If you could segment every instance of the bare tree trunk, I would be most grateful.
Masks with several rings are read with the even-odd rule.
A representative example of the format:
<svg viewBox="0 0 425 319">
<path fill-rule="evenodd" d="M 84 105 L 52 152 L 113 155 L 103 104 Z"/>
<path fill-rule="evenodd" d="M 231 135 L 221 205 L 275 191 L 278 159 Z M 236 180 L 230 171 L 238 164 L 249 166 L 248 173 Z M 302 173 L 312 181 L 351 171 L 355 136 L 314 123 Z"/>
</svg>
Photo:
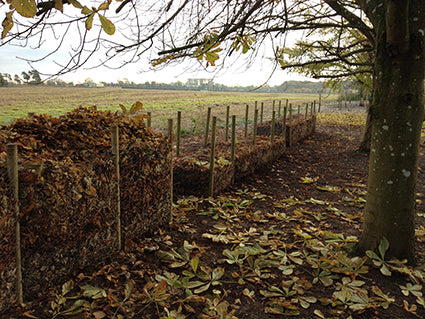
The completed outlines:
<svg viewBox="0 0 425 319">
<path fill-rule="evenodd" d="M 420 134 L 424 112 L 424 83 L 425 61 L 424 36 L 425 2 L 421 0 L 389 0 L 387 4 L 385 16 L 376 27 L 377 41 L 377 48 L 375 65 L 376 83 L 371 107 L 372 131 L 367 201 L 362 234 L 358 245 L 361 251 L 376 249 L 383 237 L 387 238 L 390 244 L 388 255 L 402 259 L 406 258 L 413 264 L 415 260 L 414 237 L 415 201 Z"/>
<path fill-rule="evenodd" d="M 368 104 L 367 107 L 367 116 L 366 123 L 362 137 L 362 139 L 358 149 L 360 152 L 369 153 L 370 151 L 371 138 L 372 130 L 372 121 L 370 104 Z"/>
</svg>

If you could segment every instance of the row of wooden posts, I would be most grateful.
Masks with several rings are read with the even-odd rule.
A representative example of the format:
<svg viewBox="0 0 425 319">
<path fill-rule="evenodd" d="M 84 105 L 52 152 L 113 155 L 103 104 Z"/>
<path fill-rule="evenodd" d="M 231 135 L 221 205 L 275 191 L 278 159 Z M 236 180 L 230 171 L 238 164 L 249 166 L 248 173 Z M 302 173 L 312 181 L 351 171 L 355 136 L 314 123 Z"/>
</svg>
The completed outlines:
<svg viewBox="0 0 425 319">
<path fill-rule="evenodd" d="M 20 219 L 18 168 L 18 151 L 16 143 L 11 143 L 7 145 L 7 162 L 8 176 L 13 196 L 13 214 L 15 218 L 15 227 L 16 245 L 15 249 L 16 261 L 16 290 L 18 302 L 23 305 L 22 265 L 21 246 Z M 116 178 L 116 186 L 117 210 L 116 217 L 118 250 L 122 250 L 123 246 L 122 241 L 121 218 L 120 188 L 119 143 L 119 128 L 116 126 L 111 128 L 111 146 L 114 157 L 114 163 Z M 204 144 L 207 145 L 209 140 L 210 121 L 211 123 L 210 160 L 209 173 L 209 196 L 212 197 L 214 193 L 214 176 L 216 133 L 217 133 L 217 117 L 213 115 L 211 120 L 211 108 L 208 108 L 204 140 Z M 231 115 L 231 161 L 233 164 L 235 157 L 236 131 L 236 115 Z M 257 125 L 259 114 L 261 124 L 263 121 L 263 114 L 264 106 L 261 102 L 260 114 L 255 102 L 253 130 L 252 142 L 255 144 L 257 132 Z M 283 109 L 283 136 L 285 139 L 287 112 L 290 126 L 292 123 L 292 119 L 294 114 L 292 105 L 286 101 L 286 105 Z M 176 156 L 180 156 L 181 132 L 181 111 L 177 112 Z M 275 125 L 276 117 L 275 104 L 273 101 L 273 108 L 271 126 L 270 142 L 273 143 L 275 136 Z M 226 111 L 225 139 L 228 140 L 229 136 L 230 108 L 228 105 Z M 173 119 L 168 119 L 168 128 L 167 133 L 171 142 L 171 146 L 173 146 Z M 248 136 L 248 120 L 249 106 L 246 104 L 245 119 L 245 129 L 244 134 L 246 140 Z M 171 180 L 170 185 L 170 190 L 171 202 L 173 198 L 173 171 L 172 158 L 171 156 L 170 171 Z M 316 113 L 316 102 L 312 102 L 310 108 L 310 114 Z M 306 119 L 309 113 L 309 105 L 306 103 L 305 114 Z M 281 101 L 279 101 L 278 117 L 281 117 Z M 149 119 L 147 124 L 150 128 L 151 122 L 151 117 L 148 112 Z M 298 107 L 298 118 L 300 118 L 300 107 Z M 320 113 L 320 102 L 318 110 Z"/>
<path fill-rule="evenodd" d="M 211 121 L 211 107 L 207 108 L 207 117 L 205 125 L 204 142 L 204 146 L 207 146 L 209 141 L 210 123 L 211 122 L 210 158 L 209 167 L 209 182 L 208 195 L 213 198 L 214 190 L 214 176 L 215 154 L 217 123 L 217 117 L 213 116 Z M 286 105 L 283 109 L 283 121 L 282 136 L 286 140 L 286 120 L 289 119 L 289 127 L 292 127 L 294 112 L 292 104 L 286 100 Z M 236 115 L 231 115 L 231 151 L 230 162 L 233 163 L 235 159 L 236 133 Z M 181 111 L 177 111 L 176 146 L 176 156 L 180 156 L 181 142 Z M 257 137 L 257 129 L 259 113 L 257 106 L 257 101 L 255 104 L 252 139 L 252 143 L 255 144 Z M 271 124 L 270 143 L 274 143 L 275 135 L 276 112 L 275 107 L 275 101 L 273 101 L 273 106 Z M 310 104 L 305 103 L 305 120 L 308 116 L 316 113 L 316 100 Z M 230 105 L 226 109 L 225 140 L 229 140 Z M 245 114 L 244 138 L 248 139 L 248 123 L 249 105 L 246 105 Z M 167 134 L 170 139 L 173 150 L 173 119 L 168 119 L 168 127 Z M 263 123 L 264 108 L 264 104 L 261 102 L 260 115 L 260 123 Z M 300 119 L 301 113 L 301 106 L 297 107 L 297 118 Z M 281 117 L 281 102 L 279 100 L 278 117 Z M 289 131 L 289 142 L 292 143 L 292 128 Z M 150 127 L 151 114 L 148 113 L 149 120 L 147 125 Z M 171 164 L 171 180 L 173 177 L 172 168 Z M 172 195 L 173 184 L 171 181 L 171 193 Z M 318 112 L 320 112 L 320 102 L 318 105 Z"/>
<path fill-rule="evenodd" d="M 261 125 L 263 123 L 264 107 L 264 102 L 261 103 L 260 112 L 257 107 L 257 102 L 255 102 L 253 125 L 252 143 L 255 143 L 257 134 L 258 119 Z M 225 140 L 228 141 L 229 137 L 229 127 L 231 127 L 233 132 L 235 131 L 236 119 L 236 115 L 231 115 L 232 122 L 230 126 L 230 106 L 227 106 L 226 110 L 225 131 Z M 176 156 L 180 156 L 181 146 L 181 124 L 182 114 L 180 110 L 177 113 L 176 144 Z M 281 101 L 279 101 L 279 107 L 277 113 L 275 110 L 275 101 L 273 101 L 273 106 L 271 122 L 271 134 L 270 138 L 272 143 L 275 136 L 274 132 L 276 117 L 282 117 L 282 112 Z M 295 114 L 293 106 L 286 99 L 286 105 L 283 109 L 283 123 L 286 124 L 287 117 L 291 125 Z M 207 110 L 207 114 L 204 133 L 204 146 L 208 146 L 210 129 L 212 108 L 210 106 Z M 305 118 L 307 119 L 309 115 L 316 113 L 316 100 L 309 105 L 307 102 L 305 105 Z M 248 137 L 249 111 L 249 105 L 246 104 L 244 124 L 244 136 L 246 140 Z M 173 130 L 173 120 L 169 119 L 167 134 L 170 136 Z M 151 128 L 151 112 L 147 112 L 148 117 L 147 126 Z M 297 118 L 300 119 L 301 113 L 301 106 L 297 106 Z M 321 106 L 319 102 L 317 110 L 320 113 Z M 232 150 L 232 161 L 235 153 Z M 212 133 L 213 128 L 211 128 Z"/>
</svg>

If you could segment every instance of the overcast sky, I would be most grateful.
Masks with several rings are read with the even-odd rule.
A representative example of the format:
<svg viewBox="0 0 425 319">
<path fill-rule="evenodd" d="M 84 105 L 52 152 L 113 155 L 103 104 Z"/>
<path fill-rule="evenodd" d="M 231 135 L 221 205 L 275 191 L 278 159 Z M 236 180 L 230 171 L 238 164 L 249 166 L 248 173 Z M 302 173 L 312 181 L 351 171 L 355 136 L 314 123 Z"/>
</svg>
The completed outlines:
<svg viewBox="0 0 425 319">
<path fill-rule="evenodd" d="M 59 76 L 64 81 L 83 82 L 86 78 L 90 78 L 97 82 L 103 81 L 108 82 L 114 82 L 125 79 L 139 83 L 150 81 L 169 83 L 178 81 L 186 82 L 188 78 L 213 78 L 215 83 L 244 86 L 253 85 L 258 86 L 267 83 L 272 86 L 280 84 L 288 80 L 311 80 L 298 74 L 285 72 L 275 67 L 271 60 L 273 53 L 273 48 L 267 52 L 267 48 L 262 47 L 261 52 L 257 52 L 257 60 L 249 65 L 243 58 L 236 59 L 232 56 L 233 60 L 229 58 L 224 62 L 228 69 L 209 67 L 207 72 L 195 61 L 169 66 L 160 70 L 152 71 L 147 57 L 137 63 L 128 65 L 120 69 L 109 69 L 105 68 L 87 69 L 99 62 L 99 55 L 88 66 L 80 68 L 78 71 Z M 34 50 L 30 43 L 25 47 L 7 45 L 0 47 L 0 73 L 19 74 L 23 71 L 28 71 L 32 68 L 24 59 L 37 59 L 57 48 L 47 35 L 47 41 L 43 41 L 43 49 Z M 65 63 L 69 60 L 69 50 L 79 39 L 73 39 L 71 32 L 71 37 L 67 36 L 61 51 L 32 66 L 42 74 L 51 74 L 57 72 L 59 66 L 54 62 Z M 0 6 L 0 16 L 3 16 L 5 8 Z M 293 42 L 289 38 L 288 43 Z"/>
<path fill-rule="evenodd" d="M 66 81 L 82 82 L 87 78 L 91 78 L 96 82 L 104 81 L 109 82 L 116 82 L 117 79 L 126 79 L 139 83 L 143 83 L 147 81 L 154 81 L 167 83 L 179 81 L 184 82 L 189 78 L 214 78 L 214 82 L 229 85 L 239 85 L 243 86 L 252 85 L 263 85 L 266 81 L 270 85 L 278 85 L 287 80 L 310 80 L 295 73 L 290 73 L 277 69 L 272 75 L 273 69 L 273 63 L 265 59 L 258 58 L 253 65 L 248 66 L 242 61 L 235 63 L 228 63 L 233 65 L 227 69 L 220 69 L 209 67 L 210 72 L 204 71 L 201 66 L 192 63 L 192 66 L 184 65 L 170 66 L 158 71 L 149 71 L 149 65 L 147 61 L 129 65 L 117 70 L 109 69 L 102 67 L 94 69 L 82 68 L 75 72 L 60 76 L 60 78 Z M 19 74 L 23 71 L 28 71 L 32 67 L 21 58 L 35 59 L 42 56 L 43 51 L 11 46 L 0 47 L 0 73 Z M 40 63 L 34 64 L 35 69 L 42 73 L 49 73 L 54 72 L 56 65 L 52 59 L 47 58 L 46 60 Z"/>
</svg>

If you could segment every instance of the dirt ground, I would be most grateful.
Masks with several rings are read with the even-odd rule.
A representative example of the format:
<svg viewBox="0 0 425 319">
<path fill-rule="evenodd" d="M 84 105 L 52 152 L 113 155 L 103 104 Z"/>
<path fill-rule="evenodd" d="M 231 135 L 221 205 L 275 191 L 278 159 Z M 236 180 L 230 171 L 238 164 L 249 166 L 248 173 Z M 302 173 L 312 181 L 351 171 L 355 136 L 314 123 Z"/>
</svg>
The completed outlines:
<svg viewBox="0 0 425 319">
<path fill-rule="evenodd" d="M 215 198 L 177 197 L 171 225 L 137 242 L 126 242 L 127 251 L 114 259 L 95 267 L 82 269 L 78 276 L 66 279 L 54 290 L 39 296 L 26 296 L 32 300 L 22 307 L 0 311 L 0 318 L 250 318 L 285 318 L 292 315 L 304 318 L 425 318 L 424 298 L 425 227 L 425 159 L 422 146 L 418 181 L 417 218 L 417 246 L 418 266 L 413 268 L 399 262 L 385 260 L 385 242 L 381 244 L 381 255 L 355 256 L 353 248 L 360 235 L 362 218 L 366 195 L 368 156 L 357 151 L 362 129 L 358 113 L 363 109 L 353 107 L 336 112 L 335 107 L 323 108 L 324 114 L 319 115 L 316 134 L 292 147 L 274 164 L 264 168 Z"/>
</svg>

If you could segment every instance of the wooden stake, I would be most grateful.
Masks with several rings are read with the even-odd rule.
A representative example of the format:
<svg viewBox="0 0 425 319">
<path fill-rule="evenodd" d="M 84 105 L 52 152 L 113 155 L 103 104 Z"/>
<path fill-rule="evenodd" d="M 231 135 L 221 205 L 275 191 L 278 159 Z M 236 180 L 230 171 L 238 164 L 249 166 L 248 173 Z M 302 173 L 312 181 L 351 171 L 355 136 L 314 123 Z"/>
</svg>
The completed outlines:
<svg viewBox="0 0 425 319">
<path fill-rule="evenodd" d="M 147 122 L 147 127 L 150 128 L 151 128 L 151 112 L 147 112 L 147 117 L 148 115 Z"/>
<path fill-rule="evenodd" d="M 167 135 L 170 140 L 170 199 L 171 203 L 170 212 L 170 219 L 172 215 L 173 191 L 173 119 L 168 119 L 168 126 Z"/>
<path fill-rule="evenodd" d="M 178 111 L 177 114 L 177 134 L 176 139 L 177 137 L 176 144 L 176 156 L 178 156 L 180 155 L 180 151 L 181 135 L 181 111 Z"/>
<path fill-rule="evenodd" d="M 260 118 L 260 122 L 262 125 L 263 121 L 264 106 L 264 104 L 265 103 L 261 102 Z"/>
<path fill-rule="evenodd" d="M 275 122 L 276 112 L 274 109 L 272 113 L 271 131 L 270 140 L 272 144 L 274 142 L 275 130 Z"/>
<path fill-rule="evenodd" d="M 231 135 L 232 133 L 231 140 L 231 162 L 234 162 L 235 156 L 235 152 L 236 134 L 236 115 L 232 115 L 232 130 Z"/>
<path fill-rule="evenodd" d="M 309 118 L 308 117 L 308 103 L 306 103 L 305 108 L 305 119 Z"/>
<path fill-rule="evenodd" d="M 225 141 L 227 141 L 229 136 L 229 132 L 228 134 L 229 128 L 229 123 L 230 111 L 230 107 L 229 104 L 226 108 L 226 124 L 225 137 Z"/>
<path fill-rule="evenodd" d="M 205 133 L 204 144 L 205 146 L 209 143 L 208 142 L 209 127 L 211 115 L 211 107 L 209 107 L 207 112 L 207 116 L 205 128 Z"/>
<path fill-rule="evenodd" d="M 289 104 L 289 146 L 292 146 L 292 128 L 293 122 L 292 117 L 293 113 L 292 104 Z"/>
<path fill-rule="evenodd" d="M 249 106 L 247 103 L 245 113 L 245 134 L 244 132 L 245 139 L 247 139 L 248 129 L 248 124 L 249 110 Z"/>
<path fill-rule="evenodd" d="M 254 116 L 253 134 L 253 144 L 255 144 L 256 140 L 257 130 L 258 114 L 258 109 L 255 109 Z"/>
<path fill-rule="evenodd" d="M 282 103 L 281 102 L 283 101 L 279 100 L 278 113 L 278 117 L 282 116 L 281 115 L 281 109 Z"/>
<path fill-rule="evenodd" d="M 316 112 L 316 102 L 314 99 L 313 110 L 314 115 Z"/>
<path fill-rule="evenodd" d="M 318 113 L 322 112 L 321 111 L 321 93 L 319 96 L 318 109 Z"/>
<path fill-rule="evenodd" d="M 13 205 L 15 220 L 15 232 L 16 244 L 15 248 L 16 264 L 16 290 L 19 305 L 23 305 L 23 296 L 22 273 L 22 266 L 21 247 L 20 224 L 19 194 L 18 166 L 17 144 L 13 143 L 7 145 L 7 166 L 9 182 L 12 190 L 14 206 Z"/>
<path fill-rule="evenodd" d="M 215 115 L 212 119 L 212 128 L 211 145 L 210 158 L 209 179 L 209 193 L 208 193 L 210 197 L 213 197 L 214 193 L 214 174 L 215 154 L 215 148 L 216 128 L 216 121 L 217 119 Z"/>
<path fill-rule="evenodd" d="M 286 124 L 287 116 L 287 112 L 288 110 L 286 106 L 284 108 L 283 122 L 283 126 L 282 131 L 283 129 L 282 135 L 283 133 L 283 138 L 286 144 L 286 130 L 287 126 Z"/>
<path fill-rule="evenodd" d="M 113 126 L 111 133 L 111 137 L 112 153 L 115 155 L 114 160 L 114 164 L 116 176 L 116 185 L 117 207 L 116 221 L 117 225 L 118 247 L 118 251 L 122 251 L 122 237 L 121 216 L 120 193 L 120 180 L 119 149 L 119 126 Z"/>
</svg>

